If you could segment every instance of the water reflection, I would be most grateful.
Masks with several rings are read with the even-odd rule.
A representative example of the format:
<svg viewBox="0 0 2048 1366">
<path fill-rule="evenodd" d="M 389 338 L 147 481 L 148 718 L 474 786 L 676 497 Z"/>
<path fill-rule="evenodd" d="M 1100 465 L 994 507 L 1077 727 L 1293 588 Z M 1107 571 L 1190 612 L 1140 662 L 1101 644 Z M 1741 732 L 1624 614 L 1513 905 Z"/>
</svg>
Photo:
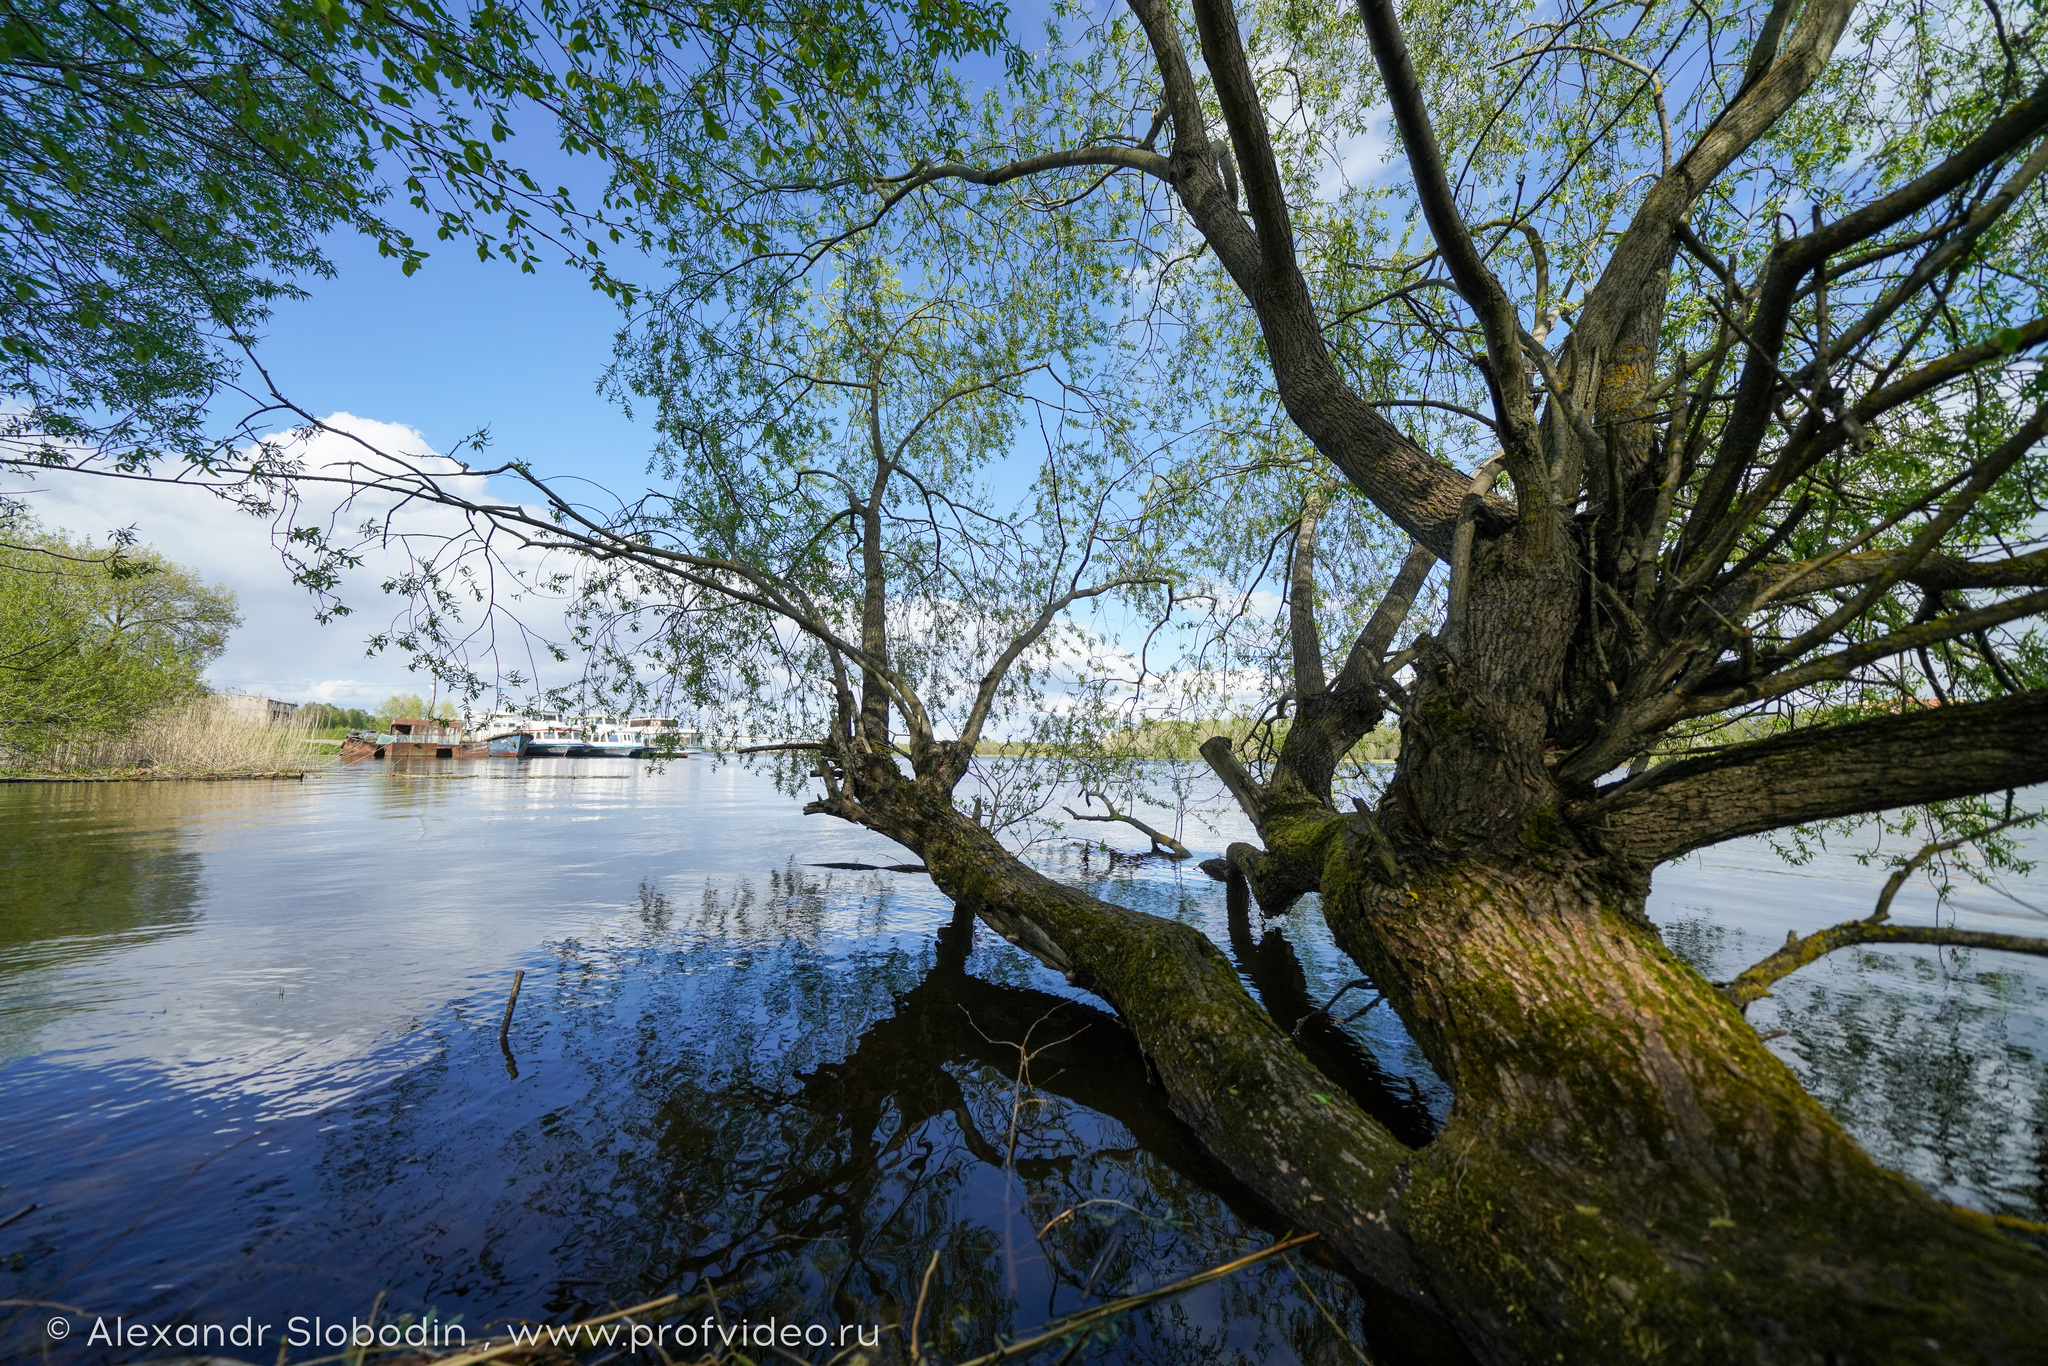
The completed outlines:
<svg viewBox="0 0 2048 1366">
<path fill-rule="evenodd" d="M 54 790 L 26 784 L 0 784 L 0 824 L 9 834 L 0 844 L 0 1065 L 29 1054 L 36 1029 L 52 1017 L 90 1009 L 118 995 L 67 979 L 70 969 L 163 936 L 189 930 L 196 922 L 203 861 L 182 833 L 178 803 L 111 793 L 100 784 L 65 785 Z"/>
<path fill-rule="evenodd" d="M 1226 895 L 1230 947 L 1241 972 L 1276 1023 L 1291 1033 L 1306 1056 L 1403 1142 L 1414 1148 L 1426 1144 L 1443 1125 L 1441 1104 L 1448 1091 L 1430 1068 L 1420 1075 L 1390 1072 L 1359 1036 L 1346 1030 L 1345 1023 L 1362 1019 L 1376 1004 L 1369 979 L 1353 979 L 1368 990 L 1365 996 L 1347 998 L 1341 1010 L 1327 1010 L 1338 990 L 1312 1000 L 1306 971 L 1292 943 L 1281 929 L 1268 927 L 1255 939 L 1250 922 L 1254 909 L 1247 882 L 1238 877 L 1228 884 Z"/>
<path fill-rule="evenodd" d="M 324 1315 L 437 1312 L 474 1330 L 512 1316 L 562 1320 L 663 1294 L 716 1292 L 727 1316 L 855 1325 L 903 1321 L 932 1272 L 923 1336 L 951 1357 L 1080 1305 L 1164 1282 L 1270 1241 L 1278 1230 L 1253 1200 L 1191 1148 L 1118 1021 L 999 940 L 978 939 L 923 875 L 824 873 L 812 863 L 900 863 L 902 851 L 852 827 L 803 816 L 765 781 L 738 769 L 679 763 L 665 773 L 555 761 L 492 774 L 452 764 L 353 772 L 276 788 L 0 789 L 11 833 L 0 860 L 0 1214 L 41 1206 L 0 1233 L 0 1299 L 50 1299 L 150 1321 Z M 2031 962 L 1890 950 L 1839 955 L 1790 979 L 1751 1013 L 1806 1080 L 1882 1158 L 1956 1198 L 2039 1218 L 2044 1211 L 2043 1073 L 2048 970 Z M 1448 1360 L 1440 1346 L 1307 1259 L 1271 1263 L 1105 1330 L 1077 1360 L 1353 1361 L 1339 1328 L 1389 1362 Z M 1095 863 L 1053 851 L 1048 869 L 1109 899 L 1191 923 L 1224 947 L 1272 1015 L 1289 1029 L 1357 973 L 1332 946 L 1313 897 L 1270 922 L 1185 865 Z M 1799 930 L 1868 910 L 1867 872 L 1785 875 L 1764 852 L 1733 849 L 1660 876 L 1653 914 L 1701 970 L 1723 978 Z M 1441 1125 L 1451 1098 L 1391 1012 L 1380 1008 L 1341 1028 L 1319 1018 L 1301 1026 L 1303 1046 L 1410 1143 Z M 0 1357 L 45 1355 L 40 1317 L 0 1318 Z M 496 1036 L 515 967 L 527 974 L 509 1036 L 519 1074 L 508 1079 Z M 56 1363 L 99 1359 L 74 1337 Z"/>
<path fill-rule="evenodd" d="M 791 862 L 763 879 L 706 880 L 694 892 L 648 877 L 610 919 L 553 939 L 531 965 L 510 1033 L 521 1076 L 507 1080 L 496 1047 L 501 996 L 462 997 L 382 1055 L 401 1062 L 384 1083 L 311 1114 L 269 1111 L 227 1093 L 181 1104 L 164 1073 L 99 1071 L 86 1089 L 117 1092 L 109 1107 L 50 1062 L 6 1074 L 12 1096 L 53 1119 L 18 1167 L 61 1215 L 36 1224 L 0 1277 L 0 1297 L 57 1300 L 150 1321 L 285 1320 L 293 1314 L 431 1313 L 478 1329 L 511 1315 L 565 1321 L 667 1293 L 714 1294 L 727 1320 L 904 1326 L 930 1272 L 922 1339 L 944 1356 L 962 1356 L 1083 1305 L 1150 1288 L 1266 1244 L 1280 1231 L 1263 1209 L 1191 1146 L 1118 1020 L 1053 989 L 1058 980 L 955 913 L 932 934 L 913 878 L 820 875 Z M 1446 1360 L 1431 1326 L 1390 1319 L 1313 1258 L 1295 1255 L 1099 1328 L 1076 1361 L 1355 1362 L 1351 1338 L 1386 1360 Z M 0 1355 L 43 1355 L 38 1318 L 6 1324 Z M 75 1338 L 57 1359 L 112 1359 Z"/>
<path fill-rule="evenodd" d="M 482 1153 L 454 1151 L 435 1117 L 479 1108 L 496 1082 L 460 1040 L 445 1065 L 417 1069 L 326 1136 L 320 1168 L 336 1228 L 374 1228 L 394 1201 L 434 1203 L 407 1298 L 447 1308 L 451 1291 L 472 1302 L 525 1302 L 561 1321 L 674 1291 L 692 1298 L 714 1288 L 728 1317 L 842 1325 L 906 1324 L 927 1269 L 933 1267 L 923 1339 L 945 1355 L 964 1354 L 1085 1303 L 1142 1290 L 1268 1242 L 1270 1228 L 1255 1202 L 1188 1144 L 1122 1025 L 1103 1012 L 1026 984 L 1037 973 L 1005 944 L 975 945 L 972 921 L 958 915 L 931 940 L 882 943 L 833 959 L 816 946 L 843 887 L 794 867 L 772 874 L 765 891 L 708 889 L 688 908 L 646 884 L 615 935 L 557 942 L 550 966 L 532 974 L 512 1033 L 522 1065 L 525 1121 L 492 1136 Z M 1329 1361 L 1356 1359 L 1300 1289 L 1303 1280 L 1357 1332 L 1358 1300 L 1341 1279 L 1307 1261 L 1258 1267 L 1233 1282 L 1113 1326 L 1095 1350 L 1112 1360 Z M 887 919 L 885 884 L 859 893 L 868 913 Z"/>
<path fill-rule="evenodd" d="M 1366 1110 L 1412 1147 L 1426 1142 L 1447 1120 L 1453 1096 L 1393 1011 L 1377 1009 L 1354 1015 L 1376 995 L 1370 988 L 1348 995 L 1333 1020 L 1318 1010 L 1347 984 L 1361 982 L 1358 967 L 1334 947 L 1314 893 L 1298 899 L 1282 916 L 1266 919 L 1243 888 L 1220 886 L 1198 870 L 1165 861 L 1121 862 L 1105 873 L 1090 868 L 1085 851 L 1078 857 L 1046 859 L 1054 872 L 1072 878 L 1099 898 L 1191 924 L 1229 952 L 1245 984 L 1281 1027 L 1293 1033 L 1305 1052 Z"/>
<path fill-rule="evenodd" d="M 1944 1198 L 1981 1209 L 2039 1221 L 2048 1218 L 2048 1059 L 2041 1028 L 2048 1015 L 2048 974 L 2017 956 L 1925 947 L 1843 950 L 1775 985 L 1773 996 L 1751 1006 L 1749 1016 L 1808 1089 L 1883 1163 L 1912 1177 Z M 1667 921 L 1665 935 L 1677 953 L 1713 980 L 1724 980 L 1777 947 L 1772 937 L 1694 914 Z"/>
</svg>

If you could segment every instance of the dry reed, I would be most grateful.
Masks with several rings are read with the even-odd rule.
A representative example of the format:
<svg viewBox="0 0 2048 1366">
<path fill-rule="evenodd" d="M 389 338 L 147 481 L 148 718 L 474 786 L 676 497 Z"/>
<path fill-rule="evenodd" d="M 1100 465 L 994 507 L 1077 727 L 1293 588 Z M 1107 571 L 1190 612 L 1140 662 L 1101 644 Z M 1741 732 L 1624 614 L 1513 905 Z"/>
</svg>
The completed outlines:
<svg viewBox="0 0 2048 1366">
<path fill-rule="evenodd" d="M 312 747 L 310 727 L 297 723 L 271 724 L 232 714 L 230 702 L 219 696 L 198 696 L 143 719 L 127 735 L 81 739 L 57 745 L 33 761 L 37 770 L 67 773 L 145 770 L 199 774 L 300 772 L 322 765 L 323 756 Z"/>
</svg>

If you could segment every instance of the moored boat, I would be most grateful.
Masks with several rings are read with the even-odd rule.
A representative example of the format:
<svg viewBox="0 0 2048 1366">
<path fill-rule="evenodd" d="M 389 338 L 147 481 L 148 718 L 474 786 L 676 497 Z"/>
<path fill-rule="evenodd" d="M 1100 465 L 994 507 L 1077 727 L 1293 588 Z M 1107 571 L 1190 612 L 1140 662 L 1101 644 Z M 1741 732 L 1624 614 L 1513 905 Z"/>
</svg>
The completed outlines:
<svg viewBox="0 0 2048 1366">
<path fill-rule="evenodd" d="M 524 757 L 531 734 L 522 730 L 498 730 L 470 733 L 430 718 L 394 718 L 389 732 L 352 731 L 341 743 L 340 755 L 344 760 L 517 758 Z"/>
<path fill-rule="evenodd" d="M 485 724 L 485 728 L 521 724 L 532 732 L 525 752 L 528 757 L 682 757 L 702 751 L 697 732 L 682 729 L 673 718 L 544 713 L 528 714 L 507 712 L 495 714 Z"/>
</svg>

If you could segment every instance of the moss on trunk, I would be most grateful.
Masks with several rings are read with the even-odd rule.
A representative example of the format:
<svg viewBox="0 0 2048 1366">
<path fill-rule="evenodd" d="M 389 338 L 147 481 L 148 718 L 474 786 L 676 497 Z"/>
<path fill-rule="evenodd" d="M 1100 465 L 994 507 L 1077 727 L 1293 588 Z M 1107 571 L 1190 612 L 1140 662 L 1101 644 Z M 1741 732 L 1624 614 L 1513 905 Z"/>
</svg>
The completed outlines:
<svg viewBox="0 0 2048 1366">
<path fill-rule="evenodd" d="M 1372 816 L 1290 808 L 1265 823 L 1270 848 L 1239 861 L 1316 882 L 1336 940 L 1373 978 L 1457 1096 L 1448 1126 L 1421 1150 L 1408 1149 L 1319 1072 L 1248 994 L 1224 954 L 1192 927 L 1101 902 L 1025 867 L 933 785 L 874 769 L 862 777 L 858 802 L 820 802 L 916 849 L 939 887 L 995 930 L 1112 1005 L 1131 1028 L 1177 1115 L 1207 1151 L 1286 1220 L 1317 1233 L 1391 1313 L 1446 1317 L 1472 1354 L 1487 1362 L 2048 1362 L 2048 1257 L 1876 1165 L 1774 1057 L 1728 999 L 1665 949 L 1633 889 L 1556 838 L 1479 858 L 1395 843 Z"/>
<path fill-rule="evenodd" d="M 1356 837 L 1334 858 L 1324 885 L 1324 911 L 1340 944 L 1372 974 L 1457 1095 L 1449 1125 L 1420 1157 L 1395 1212 L 1436 1290 L 1470 1340 L 1506 1360 L 2006 1362 L 2048 1360 L 2048 1257 L 1997 1232 L 1989 1219 L 1945 1205 L 1876 1163 L 1805 1090 L 1719 991 L 1671 954 L 1641 915 L 1639 900 L 1591 879 L 1527 864 L 1507 869 L 1465 865 L 1390 887 Z"/>
</svg>

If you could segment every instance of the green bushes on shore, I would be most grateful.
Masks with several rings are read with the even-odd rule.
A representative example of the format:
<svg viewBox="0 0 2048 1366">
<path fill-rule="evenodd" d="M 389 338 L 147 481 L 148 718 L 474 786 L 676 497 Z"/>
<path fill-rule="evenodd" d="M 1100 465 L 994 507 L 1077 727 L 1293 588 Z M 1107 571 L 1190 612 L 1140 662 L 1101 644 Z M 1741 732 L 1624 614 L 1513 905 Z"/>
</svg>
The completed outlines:
<svg viewBox="0 0 2048 1366">
<path fill-rule="evenodd" d="M 19 770 L 103 765 L 144 734 L 159 737 L 144 748 L 163 749 L 162 736 L 202 729 L 222 718 L 207 703 L 202 671 L 225 647 L 229 632 L 240 623 L 233 594 L 146 546 L 97 543 L 46 530 L 17 504 L 0 506 L 0 765 Z"/>
</svg>

